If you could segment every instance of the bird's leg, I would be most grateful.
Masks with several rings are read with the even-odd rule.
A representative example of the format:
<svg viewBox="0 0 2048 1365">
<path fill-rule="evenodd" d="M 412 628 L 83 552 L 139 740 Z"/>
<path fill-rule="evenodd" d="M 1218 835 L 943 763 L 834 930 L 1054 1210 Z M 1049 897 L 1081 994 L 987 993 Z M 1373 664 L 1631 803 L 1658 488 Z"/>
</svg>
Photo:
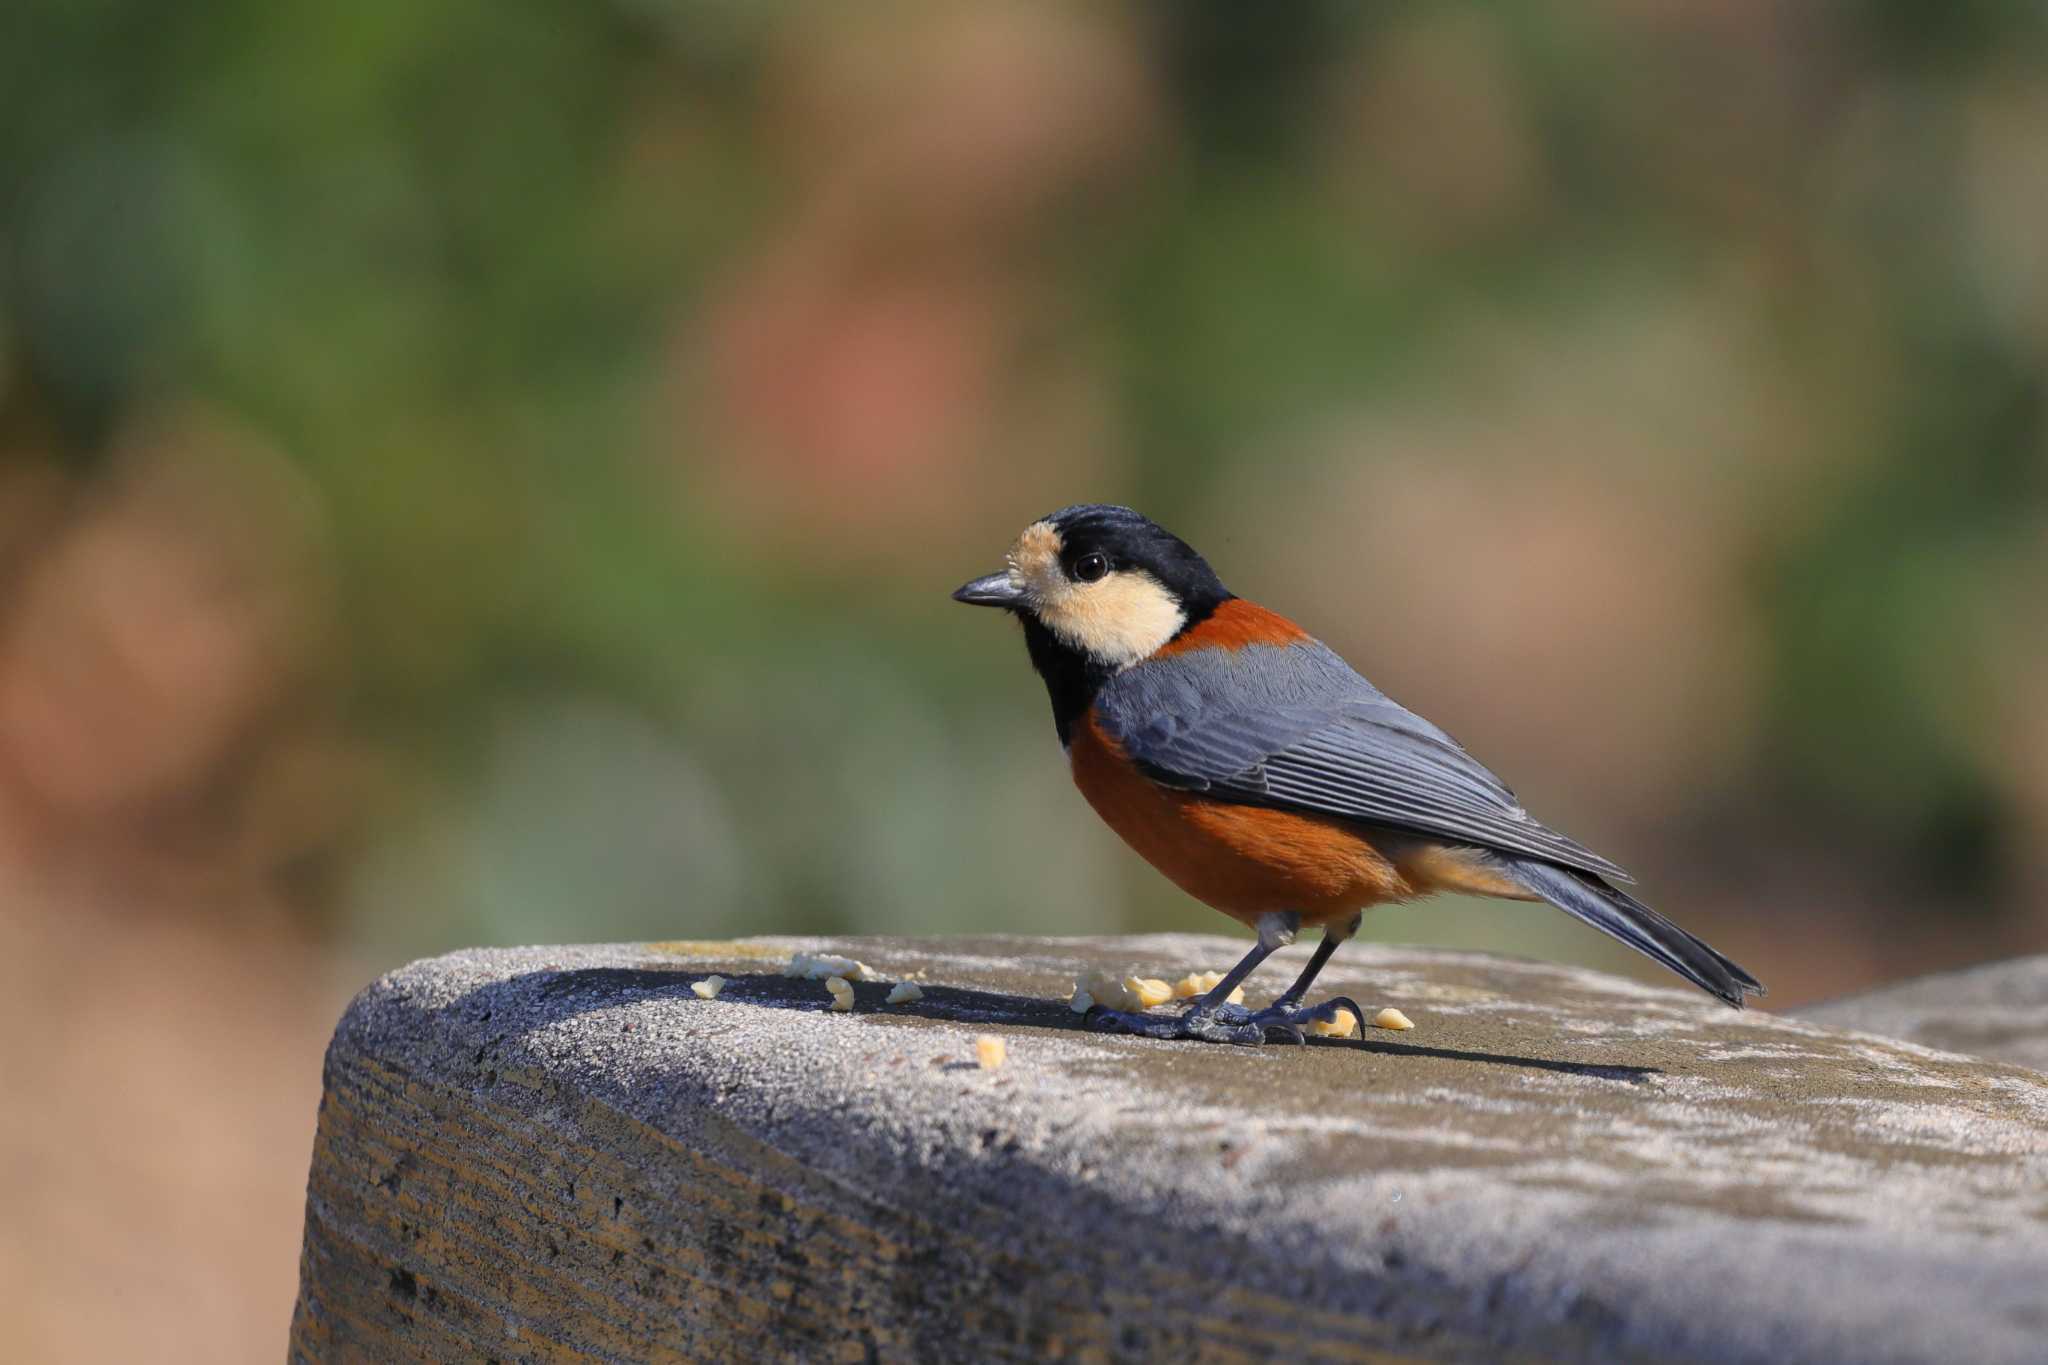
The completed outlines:
<svg viewBox="0 0 2048 1365">
<path fill-rule="evenodd" d="M 1247 1022 L 1289 1033 L 1298 1041 L 1302 1041 L 1301 1029 L 1310 1022 L 1334 1022 L 1340 1009 L 1348 1009 L 1362 1028 L 1365 1016 L 1361 1007 L 1348 997 L 1334 997 L 1306 1009 L 1299 1007 L 1310 986 L 1338 947 L 1356 933 L 1362 921 L 1362 912 L 1355 915 L 1340 928 L 1334 923 L 1325 928 L 1324 935 L 1315 952 L 1293 984 L 1266 1008 L 1248 1016 Z"/>
<path fill-rule="evenodd" d="M 1266 1024 L 1254 1022 L 1250 1012 L 1229 1003 L 1230 994 L 1273 952 L 1293 941 L 1299 930 L 1299 916 L 1291 912 L 1274 912 L 1261 916 L 1257 924 L 1259 940 L 1211 991 L 1178 1016 L 1106 1010 L 1090 1013 L 1089 1027 L 1102 1031 L 1130 1033 L 1148 1037 L 1256 1044 L 1265 1041 Z M 1297 1041 L 1300 1036 L 1298 1027 L 1293 1029 Z"/>
<path fill-rule="evenodd" d="M 1362 912 L 1356 914 L 1340 928 L 1334 923 L 1326 926 L 1322 940 L 1308 963 L 1289 989 L 1273 1001 L 1273 1008 L 1291 1008 L 1299 1005 L 1315 979 L 1338 947 L 1355 935 L 1362 922 Z"/>
<path fill-rule="evenodd" d="M 1254 948 L 1209 991 L 1184 1013 L 1183 1017 L 1214 1015 L 1231 1008 L 1230 996 L 1272 952 L 1293 942 L 1299 932 L 1299 916 L 1291 912 L 1264 914 L 1257 923 L 1259 938 Z"/>
</svg>

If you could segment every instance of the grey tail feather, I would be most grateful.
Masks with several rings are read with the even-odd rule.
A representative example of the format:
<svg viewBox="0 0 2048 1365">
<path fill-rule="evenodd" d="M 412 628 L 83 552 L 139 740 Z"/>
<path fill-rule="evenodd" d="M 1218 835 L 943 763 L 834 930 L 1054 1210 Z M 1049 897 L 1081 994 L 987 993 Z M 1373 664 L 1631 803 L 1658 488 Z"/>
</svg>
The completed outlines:
<svg viewBox="0 0 2048 1365">
<path fill-rule="evenodd" d="M 1746 995 L 1764 995 L 1764 987 L 1747 971 L 1648 906 L 1596 876 L 1535 859 L 1495 852 L 1493 856 L 1511 877 L 1565 912 L 1599 929 L 1663 965 L 1736 1008 L 1743 1008 Z"/>
</svg>

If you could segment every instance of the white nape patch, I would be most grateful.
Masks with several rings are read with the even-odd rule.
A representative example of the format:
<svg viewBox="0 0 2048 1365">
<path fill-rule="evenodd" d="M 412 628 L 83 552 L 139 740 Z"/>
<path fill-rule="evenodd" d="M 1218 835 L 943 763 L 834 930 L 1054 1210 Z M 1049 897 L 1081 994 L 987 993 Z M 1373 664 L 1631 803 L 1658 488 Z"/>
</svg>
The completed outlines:
<svg viewBox="0 0 2048 1365">
<path fill-rule="evenodd" d="M 1011 580 L 1026 593 L 1029 609 L 1060 641 L 1111 667 L 1124 668 L 1141 661 L 1172 639 L 1186 623 L 1186 613 L 1170 591 L 1147 571 L 1132 569 L 1116 570 L 1090 584 L 1069 579 L 1061 563 L 1063 544 L 1058 530 L 1043 520 L 1026 528 L 1006 558 Z"/>
</svg>

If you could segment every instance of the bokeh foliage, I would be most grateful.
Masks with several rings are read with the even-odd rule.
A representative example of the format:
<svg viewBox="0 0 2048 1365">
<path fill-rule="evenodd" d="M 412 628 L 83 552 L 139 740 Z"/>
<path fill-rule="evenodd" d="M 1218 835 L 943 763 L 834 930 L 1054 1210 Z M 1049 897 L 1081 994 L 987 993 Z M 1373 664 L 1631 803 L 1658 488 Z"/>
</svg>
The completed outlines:
<svg viewBox="0 0 2048 1365">
<path fill-rule="evenodd" d="M 943 600 L 1033 515 L 1084 497 L 1134 502 L 1208 549 L 1231 583 L 1289 608 L 1505 769 L 1534 807 L 1656 872 L 1657 897 L 1757 945 L 1785 900 L 1823 907 L 1813 934 L 1814 983 L 1846 981 L 1941 940 L 1963 957 L 2044 939 L 2048 636 L 2041 600 L 2048 541 L 2048 24 L 2031 4 L 1449 5 L 824 6 L 660 0 L 581 4 L 22 1 L 0 38 L 0 526 L 15 638 L 0 662 L 0 738 L 29 861 L 137 867 L 141 885 L 272 904 L 384 957 L 465 941 L 841 928 L 1082 930 L 1208 922 L 1106 840 L 1068 790 L 1016 642 Z M 1596 956 L 1576 932 L 1514 912 L 1485 922 L 1388 916 L 1399 937 L 1501 935 L 1530 950 Z"/>
</svg>

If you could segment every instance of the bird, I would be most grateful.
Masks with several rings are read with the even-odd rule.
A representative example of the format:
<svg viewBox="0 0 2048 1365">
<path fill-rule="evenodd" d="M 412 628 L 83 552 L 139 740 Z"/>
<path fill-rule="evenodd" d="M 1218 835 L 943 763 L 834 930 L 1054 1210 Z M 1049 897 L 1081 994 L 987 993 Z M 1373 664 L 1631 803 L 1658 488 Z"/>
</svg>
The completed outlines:
<svg viewBox="0 0 2048 1365">
<path fill-rule="evenodd" d="M 1620 887 L 1634 880 L 1621 866 L 1532 818 L 1506 784 L 1439 727 L 1392 700 L 1291 619 L 1229 592 L 1206 560 L 1180 538 L 1129 507 L 1081 503 L 1031 522 L 1008 550 L 1004 568 L 961 585 L 955 601 L 1010 612 L 1021 624 L 1029 659 L 1046 688 L 1058 737 L 1081 795 L 1124 842 L 1189 895 L 1252 929 L 1257 942 L 1215 986 L 1178 1014 L 1092 1009 L 1089 1027 L 1156 1038 L 1255 1044 L 1364 1012 L 1347 996 L 1304 1005 L 1316 977 L 1372 906 L 1451 892 L 1547 903 L 1619 940 L 1736 1009 L 1765 989 L 1749 972 Z M 1274 951 L 1307 929 L 1322 935 L 1300 976 L 1270 1006 L 1254 1011 L 1229 998 Z"/>
</svg>

